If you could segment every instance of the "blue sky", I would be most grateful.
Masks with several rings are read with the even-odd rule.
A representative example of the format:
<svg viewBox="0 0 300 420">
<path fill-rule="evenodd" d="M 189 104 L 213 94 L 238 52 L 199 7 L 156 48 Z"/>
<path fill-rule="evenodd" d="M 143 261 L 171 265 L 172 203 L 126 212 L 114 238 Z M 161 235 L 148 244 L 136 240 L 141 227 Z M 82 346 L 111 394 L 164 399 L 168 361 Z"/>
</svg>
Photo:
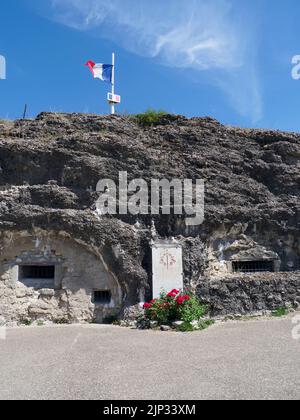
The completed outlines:
<svg viewBox="0 0 300 420">
<path fill-rule="evenodd" d="M 89 58 L 97 62 L 110 63 L 112 50 L 117 53 L 117 93 L 121 94 L 123 102 L 118 111 L 126 113 L 137 113 L 151 107 L 189 116 L 211 116 L 226 124 L 300 131 L 300 80 L 294 80 L 291 76 L 293 56 L 300 55 L 300 0 L 210 0 L 82 0 L 2 0 L 0 11 L 0 55 L 5 57 L 7 64 L 7 80 L 0 80 L 0 118 L 17 118 L 22 115 L 24 104 L 28 104 L 30 118 L 42 111 L 107 113 L 106 95 L 109 85 L 93 79 L 84 64 Z"/>
</svg>

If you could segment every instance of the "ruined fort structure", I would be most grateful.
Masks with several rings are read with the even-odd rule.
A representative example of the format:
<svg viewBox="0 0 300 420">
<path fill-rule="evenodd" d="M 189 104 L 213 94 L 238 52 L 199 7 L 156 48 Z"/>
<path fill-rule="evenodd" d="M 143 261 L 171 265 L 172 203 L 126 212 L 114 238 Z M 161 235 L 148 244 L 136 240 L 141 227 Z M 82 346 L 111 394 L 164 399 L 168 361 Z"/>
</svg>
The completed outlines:
<svg viewBox="0 0 300 420">
<path fill-rule="evenodd" d="M 244 313 L 273 309 L 287 305 L 300 306 L 300 134 L 226 127 L 209 118 L 188 119 L 180 116 L 166 116 L 154 127 L 141 127 L 134 117 L 51 114 L 43 113 L 34 120 L 0 122 L 0 314 L 10 323 L 41 319 L 56 322 L 80 322 L 101 321 L 123 313 L 124 309 L 151 297 L 152 277 L 151 247 L 155 241 L 174 241 L 182 247 L 184 284 L 197 292 L 203 302 L 211 303 L 212 314 Z M 185 215 L 102 215 L 96 208 L 96 185 L 100 179 L 109 178 L 118 183 L 119 171 L 127 171 L 129 180 L 141 178 L 150 183 L 151 179 L 203 179 L 205 183 L 205 219 L 203 225 L 187 226 Z"/>
</svg>

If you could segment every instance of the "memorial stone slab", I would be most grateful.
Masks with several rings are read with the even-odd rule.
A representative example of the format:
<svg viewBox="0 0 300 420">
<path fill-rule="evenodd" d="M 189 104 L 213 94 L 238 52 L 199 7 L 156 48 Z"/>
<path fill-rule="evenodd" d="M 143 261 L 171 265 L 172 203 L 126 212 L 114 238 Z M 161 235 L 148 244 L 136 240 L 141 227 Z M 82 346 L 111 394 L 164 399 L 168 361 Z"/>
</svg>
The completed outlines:
<svg viewBox="0 0 300 420">
<path fill-rule="evenodd" d="M 163 291 L 168 292 L 174 289 L 183 289 L 183 267 L 182 248 L 180 244 L 172 241 L 156 241 L 152 246 L 152 266 L 153 280 L 153 297 L 154 299 L 158 298 Z"/>
</svg>

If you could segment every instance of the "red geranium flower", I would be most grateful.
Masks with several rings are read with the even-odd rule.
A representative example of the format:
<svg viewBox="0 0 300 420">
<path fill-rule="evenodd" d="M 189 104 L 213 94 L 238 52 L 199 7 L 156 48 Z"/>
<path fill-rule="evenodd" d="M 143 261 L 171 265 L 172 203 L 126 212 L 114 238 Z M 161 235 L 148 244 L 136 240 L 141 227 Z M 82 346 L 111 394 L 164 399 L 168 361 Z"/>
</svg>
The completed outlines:
<svg viewBox="0 0 300 420">
<path fill-rule="evenodd" d="M 171 291 L 171 293 L 175 293 L 176 295 L 179 294 L 180 290 L 174 289 Z"/>
<path fill-rule="evenodd" d="M 145 303 L 143 307 L 145 309 L 150 309 L 152 305 L 149 303 Z"/>
<path fill-rule="evenodd" d="M 173 289 L 172 291 L 168 293 L 167 297 L 175 298 L 179 293 L 180 291 L 176 289 Z"/>
<path fill-rule="evenodd" d="M 183 305 L 186 299 L 182 296 L 179 296 L 176 300 L 176 301 L 180 306 Z"/>
<path fill-rule="evenodd" d="M 188 295 L 185 295 L 184 298 L 184 299 L 188 301 L 192 298 Z"/>
</svg>

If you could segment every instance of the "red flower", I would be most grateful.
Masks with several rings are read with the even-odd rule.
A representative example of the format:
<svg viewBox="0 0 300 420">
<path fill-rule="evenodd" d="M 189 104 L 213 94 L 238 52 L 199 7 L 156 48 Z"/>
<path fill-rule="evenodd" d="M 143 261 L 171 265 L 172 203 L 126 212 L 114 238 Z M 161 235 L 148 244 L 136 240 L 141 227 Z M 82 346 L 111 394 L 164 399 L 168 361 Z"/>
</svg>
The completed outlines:
<svg viewBox="0 0 300 420">
<path fill-rule="evenodd" d="M 143 307 L 143 308 L 147 310 L 148 309 L 150 309 L 152 305 L 149 303 L 145 303 Z"/>
<path fill-rule="evenodd" d="M 156 299 L 155 299 L 151 301 L 150 302 L 151 306 L 152 305 L 156 303 Z"/>
<path fill-rule="evenodd" d="M 179 294 L 180 290 L 174 289 L 171 291 L 171 293 L 175 293 L 176 295 Z"/>
<path fill-rule="evenodd" d="M 172 291 L 168 293 L 167 297 L 175 298 L 179 293 L 180 291 L 176 289 L 173 289 Z"/>
<path fill-rule="evenodd" d="M 176 301 L 180 306 L 184 304 L 185 300 L 186 299 L 182 296 L 179 296 L 176 300 Z"/>
<path fill-rule="evenodd" d="M 188 295 L 183 295 L 185 296 L 179 296 L 176 300 L 176 301 L 180 306 L 184 304 L 185 302 L 190 300 L 192 298 Z"/>
</svg>

